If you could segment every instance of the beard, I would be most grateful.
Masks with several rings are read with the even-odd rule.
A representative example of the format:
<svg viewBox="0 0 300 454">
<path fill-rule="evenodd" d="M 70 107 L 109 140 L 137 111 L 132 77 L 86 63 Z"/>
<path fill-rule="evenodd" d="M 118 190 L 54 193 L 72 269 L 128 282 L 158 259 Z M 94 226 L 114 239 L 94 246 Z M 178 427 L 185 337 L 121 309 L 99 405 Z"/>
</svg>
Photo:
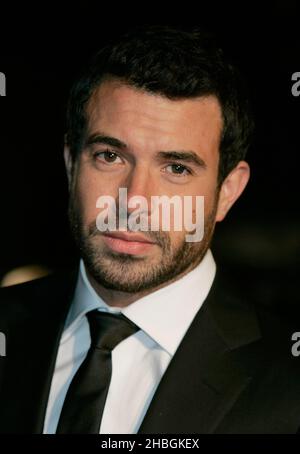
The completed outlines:
<svg viewBox="0 0 300 454">
<path fill-rule="evenodd" d="M 108 289 L 122 292 L 135 293 L 156 288 L 164 284 L 177 279 L 198 265 L 202 260 L 210 245 L 214 230 L 218 199 L 218 193 L 216 192 L 212 208 L 205 218 L 204 233 L 202 240 L 198 242 L 186 242 L 184 237 L 178 246 L 172 245 L 170 234 L 165 231 L 152 231 L 142 232 L 147 234 L 148 239 L 155 242 L 160 251 L 156 258 L 137 256 L 113 251 L 101 244 L 101 232 L 97 229 L 96 220 L 85 227 L 76 196 L 72 193 L 70 194 L 69 209 L 69 220 L 72 234 L 87 269 L 89 273 L 97 283 Z"/>
</svg>

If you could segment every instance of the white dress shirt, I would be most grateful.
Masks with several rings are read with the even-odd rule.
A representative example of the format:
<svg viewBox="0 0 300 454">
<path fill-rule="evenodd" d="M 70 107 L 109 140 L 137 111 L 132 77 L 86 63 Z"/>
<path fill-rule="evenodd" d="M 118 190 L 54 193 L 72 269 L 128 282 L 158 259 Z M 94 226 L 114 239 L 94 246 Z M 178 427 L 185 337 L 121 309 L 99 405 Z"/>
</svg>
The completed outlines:
<svg viewBox="0 0 300 454">
<path fill-rule="evenodd" d="M 83 261 L 80 262 L 80 270 L 72 304 L 66 322 L 65 328 L 61 338 L 47 408 L 43 433 L 50 434 L 55 433 L 63 404 L 68 388 L 74 376 L 84 359 L 90 346 L 90 333 L 86 313 L 94 309 L 115 313 L 122 313 L 136 324 L 140 330 L 119 343 L 112 351 L 112 375 L 101 423 L 100 434 L 132 434 L 137 433 L 158 385 L 171 360 L 189 327 L 209 292 L 216 272 L 216 266 L 211 252 L 209 249 L 200 264 L 182 278 L 138 300 L 124 308 L 108 306 L 95 291 L 87 277 Z"/>
</svg>

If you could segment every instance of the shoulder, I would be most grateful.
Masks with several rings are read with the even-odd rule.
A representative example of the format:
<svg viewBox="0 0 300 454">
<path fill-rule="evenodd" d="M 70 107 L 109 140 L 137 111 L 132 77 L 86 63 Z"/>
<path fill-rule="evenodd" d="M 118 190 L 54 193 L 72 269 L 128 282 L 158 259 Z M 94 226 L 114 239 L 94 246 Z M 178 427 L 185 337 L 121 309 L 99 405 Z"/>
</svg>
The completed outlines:
<svg viewBox="0 0 300 454">
<path fill-rule="evenodd" d="M 72 269 L 56 272 L 44 277 L 40 278 L 24 283 L 6 287 L 0 288 L 0 319 L 2 323 L 6 320 L 13 318 L 23 317 L 28 315 L 33 311 L 42 311 L 51 308 L 51 312 L 59 310 L 58 303 L 61 307 L 61 301 L 67 301 L 73 293 L 75 288 L 78 272 L 78 267 Z"/>
<path fill-rule="evenodd" d="M 221 267 L 217 272 L 212 291 L 215 296 L 213 304 L 216 306 L 213 309 L 219 324 L 226 329 L 231 338 L 234 330 L 242 336 L 242 332 L 249 331 L 259 331 L 261 338 L 269 344 L 284 346 L 290 350 L 292 334 L 296 331 L 300 331 L 300 306 L 299 295 L 295 291 L 291 299 L 291 290 L 287 286 L 284 275 L 280 276 L 272 276 L 272 272 L 258 273 L 246 267 L 242 267 L 237 271 L 225 267 Z"/>
</svg>

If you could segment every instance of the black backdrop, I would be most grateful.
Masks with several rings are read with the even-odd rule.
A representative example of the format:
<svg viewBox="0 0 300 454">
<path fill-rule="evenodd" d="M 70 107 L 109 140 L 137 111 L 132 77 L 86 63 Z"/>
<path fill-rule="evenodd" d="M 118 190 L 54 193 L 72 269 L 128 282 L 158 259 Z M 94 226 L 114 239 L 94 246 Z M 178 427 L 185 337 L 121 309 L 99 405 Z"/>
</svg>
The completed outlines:
<svg viewBox="0 0 300 454">
<path fill-rule="evenodd" d="M 1 205 L 0 276 L 12 268 L 31 263 L 41 263 L 53 269 L 61 269 L 72 265 L 77 256 L 69 234 L 66 212 L 67 206 L 67 187 L 62 154 L 65 104 L 69 87 L 81 64 L 113 33 L 119 33 L 128 26 L 123 19 L 122 25 L 109 18 L 105 20 L 94 11 L 85 8 L 76 24 L 67 18 L 64 31 L 54 21 L 46 26 L 44 19 L 36 18 L 30 22 L 23 22 L 23 29 L 7 26 L 1 36 L 0 57 L 0 71 L 6 74 L 7 88 L 6 97 L 0 97 Z M 219 263 L 225 264 L 243 279 L 256 279 L 255 291 L 260 295 L 277 294 L 280 281 L 285 283 L 284 295 L 292 298 L 296 291 L 296 280 L 300 249 L 299 230 L 299 162 L 300 97 L 291 95 L 292 74 L 300 70 L 300 30 L 296 2 L 278 2 L 263 13 L 258 6 L 254 11 L 246 4 L 240 5 L 238 11 L 235 7 L 219 9 L 214 3 L 209 11 L 194 17 L 193 24 L 202 25 L 216 33 L 227 52 L 244 73 L 250 87 L 256 121 L 256 134 L 248 159 L 252 171 L 250 183 L 242 197 L 233 208 L 224 222 L 217 226 L 213 248 Z"/>
</svg>

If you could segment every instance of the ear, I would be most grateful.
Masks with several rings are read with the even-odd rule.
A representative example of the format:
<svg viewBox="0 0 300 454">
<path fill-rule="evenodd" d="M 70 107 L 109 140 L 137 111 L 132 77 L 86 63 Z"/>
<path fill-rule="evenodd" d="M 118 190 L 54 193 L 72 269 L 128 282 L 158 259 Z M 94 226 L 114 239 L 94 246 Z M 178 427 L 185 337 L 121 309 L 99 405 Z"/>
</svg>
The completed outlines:
<svg viewBox="0 0 300 454">
<path fill-rule="evenodd" d="M 222 184 L 219 195 L 218 207 L 216 217 L 216 222 L 222 221 L 231 207 L 240 196 L 244 190 L 247 184 L 250 177 L 250 168 L 247 162 L 241 160 L 237 165 L 228 175 Z"/>
<path fill-rule="evenodd" d="M 64 159 L 68 182 L 70 188 L 72 176 L 72 170 L 73 166 L 72 159 L 70 151 L 69 146 L 65 144 L 64 149 Z"/>
</svg>

